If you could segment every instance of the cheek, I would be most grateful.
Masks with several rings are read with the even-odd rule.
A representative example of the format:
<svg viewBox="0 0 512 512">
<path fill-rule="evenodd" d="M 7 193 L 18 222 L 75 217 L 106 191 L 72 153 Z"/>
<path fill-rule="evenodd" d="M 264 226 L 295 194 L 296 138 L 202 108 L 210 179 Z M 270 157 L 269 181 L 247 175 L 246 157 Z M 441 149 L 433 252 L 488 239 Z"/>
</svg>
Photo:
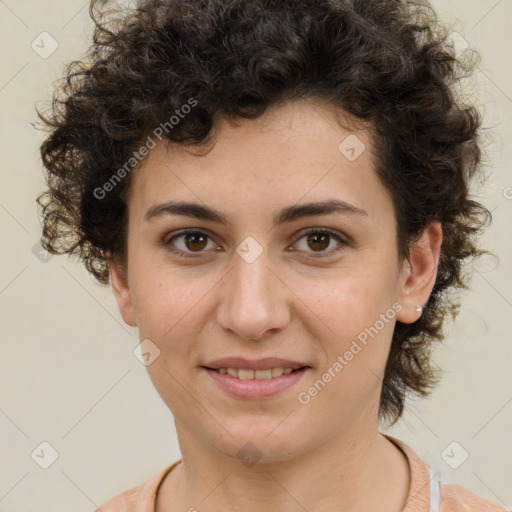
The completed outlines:
<svg viewBox="0 0 512 512">
<path fill-rule="evenodd" d="M 141 286 L 136 287 L 134 293 L 139 324 L 140 340 L 149 338 L 158 348 L 159 355 L 152 364 L 146 368 L 155 388 L 163 400 L 170 409 L 186 416 L 186 411 L 190 406 L 190 396 L 183 392 L 183 386 L 186 381 L 193 378 L 192 364 L 197 358 L 195 353 L 198 349 L 194 341 L 200 335 L 201 323 L 197 318 L 204 313 L 202 307 L 208 284 L 205 279 L 184 277 L 175 271 L 172 275 L 165 271 L 151 272 L 146 269 Z M 201 403 L 201 390 L 195 390 L 194 394 Z"/>
<path fill-rule="evenodd" d="M 315 280 L 315 285 L 304 281 L 298 288 L 300 296 L 309 310 L 315 314 L 311 317 L 316 324 L 323 326 L 322 330 L 327 334 L 327 340 L 337 341 L 341 346 L 350 339 L 354 338 L 365 329 L 375 324 L 379 317 L 391 307 L 394 299 L 392 282 L 387 278 L 370 271 L 359 271 L 353 268 L 344 275 L 322 280 Z"/>
<path fill-rule="evenodd" d="M 216 281 L 215 276 L 197 275 L 163 267 L 152 269 L 143 265 L 138 267 L 141 275 L 135 277 L 132 287 L 132 298 L 141 336 L 154 337 L 163 342 L 170 338 L 176 338 L 174 333 L 182 329 L 184 321 L 193 316 L 197 316 L 198 307 L 205 299 L 208 292 L 214 285 Z"/>
<path fill-rule="evenodd" d="M 134 290 L 140 339 L 149 339 L 158 347 L 159 357 L 146 369 L 155 387 L 166 404 L 172 409 L 190 406 L 189 399 L 183 392 L 182 383 L 194 379 L 194 364 L 201 359 L 201 346 L 195 342 L 201 335 L 205 320 L 208 316 L 208 292 L 219 280 L 205 275 L 190 276 L 176 271 L 170 272 L 163 269 L 155 273 L 146 268 L 144 272 L 144 279 Z M 196 390 L 199 399 L 202 390 Z"/>
<path fill-rule="evenodd" d="M 306 413 L 313 417 L 324 417 L 328 414 L 333 423 L 342 428 L 349 425 L 355 416 L 359 415 L 364 410 L 370 414 L 372 409 L 377 407 L 394 326 L 394 318 L 386 318 L 388 322 L 380 320 L 378 308 L 366 308 L 363 301 L 358 303 L 357 296 L 353 296 L 346 300 L 340 298 L 338 304 L 347 306 L 337 311 L 337 315 L 323 317 L 335 333 L 322 339 L 322 348 L 324 352 L 320 366 L 310 380 L 301 387 L 302 395 L 297 397 L 299 403 L 312 408 Z M 395 311 L 390 308 L 381 311 L 388 311 L 390 317 Z M 366 295 L 360 297 L 367 300 Z"/>
<path fill-rule="evenodd" d="M 392 307 L 393 299 L 391 280 L 384 273 L 362 272 L 352 269 L 344 277 L 319 284 L 309 292 L 307 306 L 317 315 L 312 317 L 324 353 L 321 358 L 320 367 L 312 382 L 306 385 L 315 385 L 314 393 L 319 393 L 311 400 L 326 407 L 338 407 L 353 412 L 368 401 L 369 396 L 377 393 L 383 374 L 391 342 L 395 321 L 395 311 Z M 322 383 L 315 384 L 319 378 L 325 383 L 325 389 Z"/>
</svg>

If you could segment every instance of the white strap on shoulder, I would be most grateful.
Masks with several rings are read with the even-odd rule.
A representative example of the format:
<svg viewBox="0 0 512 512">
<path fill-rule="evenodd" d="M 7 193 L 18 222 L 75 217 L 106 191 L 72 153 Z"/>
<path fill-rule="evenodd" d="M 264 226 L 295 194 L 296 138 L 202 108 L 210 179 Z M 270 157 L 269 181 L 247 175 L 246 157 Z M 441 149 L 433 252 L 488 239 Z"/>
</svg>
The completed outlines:
<svg viewBox="0 0 512 512">
<path fill-rule="evenodd" d="M 439 478 L 439 472 L 436 472 L 429 467 L 428 468 L 430 479 L 430 503 L 429 512 L 440 512 L 441 493 L 440 489 L 441 485 L 441 482 Z"/>
</svg>

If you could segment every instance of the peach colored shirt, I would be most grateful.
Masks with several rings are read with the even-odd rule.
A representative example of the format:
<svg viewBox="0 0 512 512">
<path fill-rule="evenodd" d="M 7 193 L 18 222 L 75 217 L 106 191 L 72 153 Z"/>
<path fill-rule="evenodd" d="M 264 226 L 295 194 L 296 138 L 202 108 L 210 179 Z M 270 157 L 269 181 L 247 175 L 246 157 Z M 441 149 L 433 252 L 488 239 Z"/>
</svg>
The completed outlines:
<svg viewBox="0 0 512 512">
<path fill-rule="evenodd" d="M 444 484 L 439 481 L 435 472 L 431 470 L 413 450 L 403 442 L 388 435 L 384 436 L 396 444 L 404 453 L 408 461 L 410 473 L 410 485 L 405 505 L 401 512 L 509 512 L 506 508 L 479 497 L 464 487 L 454 484 Z M 180 459 L 156 475 L 144 484 L 127 490 L 109 500 L 94 512 L 154 512 L 155 501 L 159 486 L 167 474 L 183 460 Z"/>
</svg>

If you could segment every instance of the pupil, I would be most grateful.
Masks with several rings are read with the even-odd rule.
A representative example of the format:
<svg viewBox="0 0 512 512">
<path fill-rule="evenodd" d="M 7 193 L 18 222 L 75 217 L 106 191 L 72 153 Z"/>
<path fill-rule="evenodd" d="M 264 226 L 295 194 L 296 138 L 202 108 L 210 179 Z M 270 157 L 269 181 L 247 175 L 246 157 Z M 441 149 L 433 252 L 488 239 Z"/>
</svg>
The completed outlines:
<svg viewBox="0 0 512 512">
<path fill-rule="evenodd" d="M 312 241 L 314 242 L 312 243 L 320 243 L 321 245 L 320 250 L 324 249 L 329 246 L 328 240 L 330 236 L 331 235 L 325 234 L 313 234 L 308 237 L 308 243 Z M 323 240 L 321 242 L 315 241 L 315 239 L 319 239 Z"/>
<path fill-rule="evenodd" d="M 186 238 L 186 243 L 188 248 L 194 251 L 194 247 L 191 247 L 189 242 L 192 240 L 192 245 L 196 244 L 197 239 L 202 239 L 204 243 L 199 242 L 200 247 L 195 247 L 195 249 L 200 249 L 204 248 L 205 244 L 205 238 L 202 234 L 196 233 L 191 233 L 193 234 L 189 234 Z"/>
</svg>

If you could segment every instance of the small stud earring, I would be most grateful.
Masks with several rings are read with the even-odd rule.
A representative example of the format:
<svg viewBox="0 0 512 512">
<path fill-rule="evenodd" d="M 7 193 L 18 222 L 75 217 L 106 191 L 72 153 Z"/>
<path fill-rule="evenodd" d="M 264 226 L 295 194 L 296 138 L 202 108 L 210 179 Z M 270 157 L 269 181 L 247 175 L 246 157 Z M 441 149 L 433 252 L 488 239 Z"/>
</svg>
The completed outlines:
<svg viewBox="0 0 512 512">
<path fill-rule="evenodd" d="M 421 305 L 417 305 L 416 307 L 416 311 L 421 313 L 423 309 Z"/>
</svg>

